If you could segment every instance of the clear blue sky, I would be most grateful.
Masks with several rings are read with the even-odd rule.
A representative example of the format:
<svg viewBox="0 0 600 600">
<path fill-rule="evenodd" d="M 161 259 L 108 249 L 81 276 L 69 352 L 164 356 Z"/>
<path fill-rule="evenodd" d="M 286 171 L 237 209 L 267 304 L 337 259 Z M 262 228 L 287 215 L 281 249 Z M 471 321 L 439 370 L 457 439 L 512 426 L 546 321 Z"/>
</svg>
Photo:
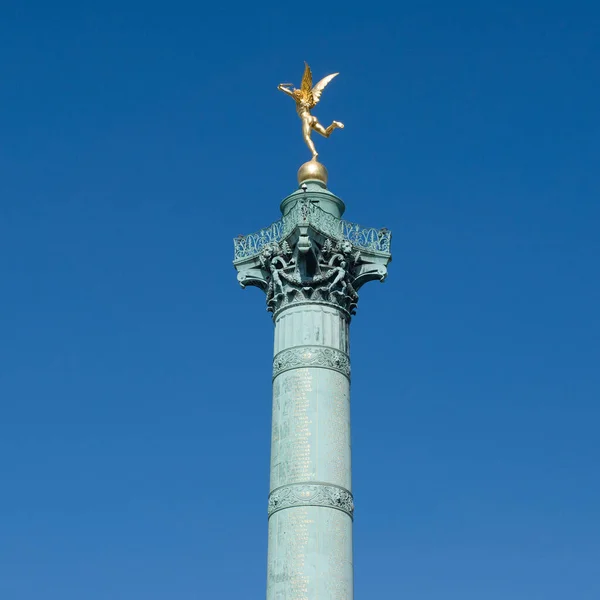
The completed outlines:
<svg viewBox="0 0 600 600">
<path fill-rule="evenodd" d="M 3 0 L 0 11 L 0 596 L 4 600 L 234 600 L 264 597 L 266 572 L 266 509 L 270 439 L 272 326 L 260 291 L 238 289 L 232 264 L 232 238 L 277 220 L 279 201 L 295 188 L 295 169 L 308 157 L 292 102 L 275 89 L 278 82 L 299 82 L 306 59 L 317 77 L 339 70 L 317 110 L 319 118 L 344 120 L 347 129 L 318 144 L 330 174 L 330 188 L 347 202 L 347 219 L 394 230 L 394 258 L 387 283 L 365 286 L 352 327 L 356 597 L 421 600 L 598 600 L 600 594 L 600 484 L 598 476 L 600 406 L 600 174 L 600 9 L 595 1 L 313 3 L 307 12 L 296 3 L 210 5 L 200 2 L 54 2 Z"/>
</svg>

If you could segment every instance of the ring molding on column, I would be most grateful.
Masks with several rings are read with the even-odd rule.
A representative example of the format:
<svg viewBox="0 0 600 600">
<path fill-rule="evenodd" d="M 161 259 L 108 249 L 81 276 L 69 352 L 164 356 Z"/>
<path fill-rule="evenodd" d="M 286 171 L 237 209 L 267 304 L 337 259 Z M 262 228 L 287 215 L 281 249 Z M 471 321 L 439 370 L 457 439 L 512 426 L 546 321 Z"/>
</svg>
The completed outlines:
<svg viewBox="0 0 600 600">
<path fill-rule="evenodd" d="M 345 488 L 334 485 L 316 482 L 289 484 L 275 489 L 269 494 L 268 507 L 268 517 L 279 511 L 289 508 L 311 506 L 332 508 L 347 513 L 353 520 L 354 508 L 353 495 Z"/>
<path fill-rule="evenodd" d="M 351 372 L 350 363 L 350 358 L 346 353 L 331 347 L 317 346 L 297 346 L 292 348 L 286 349 L 276 354 L 273 360 L 273 378 L 285 371 L 297 368 L 310 367 L 320 367 L 338 371 L 350 379 Z"/>
</svg>

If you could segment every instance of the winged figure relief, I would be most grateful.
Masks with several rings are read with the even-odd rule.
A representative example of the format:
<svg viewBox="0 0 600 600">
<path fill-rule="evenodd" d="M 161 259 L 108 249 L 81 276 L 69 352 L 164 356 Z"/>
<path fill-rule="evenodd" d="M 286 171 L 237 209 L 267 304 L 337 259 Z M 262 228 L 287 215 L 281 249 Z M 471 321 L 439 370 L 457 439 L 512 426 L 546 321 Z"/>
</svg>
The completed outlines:
<svg viewBox="0 0 600 600">
<path fill-rule="evenodd" d="M 326 128 L 320 124 L 315 116 L 311 115 L 311 111 L 319 101 L 323 91 L 332 79 L 336 77 L 339 73 L 335 73 L 327 76 L 320 80 L 317 84 L 313 86 L 312 79 L 312 74 L 309 66 L 306 62 L 300 89 L 293 88 L 293 84 L 283 83 L 278 85 L 278 89 L 282 91 L 293 98 L 296 103 L 297 112 L 302 122 L 302 128 L 304 140 L 313 154 L 313 159 L 316 159 L 318 155 L 314 143 L 311 138 L 311 134 L 313 130 L 325 137 L 329 137 L 335 128 L 344 128 L 344 124 L 338 121 L 334 121 Z"/>
</svg>

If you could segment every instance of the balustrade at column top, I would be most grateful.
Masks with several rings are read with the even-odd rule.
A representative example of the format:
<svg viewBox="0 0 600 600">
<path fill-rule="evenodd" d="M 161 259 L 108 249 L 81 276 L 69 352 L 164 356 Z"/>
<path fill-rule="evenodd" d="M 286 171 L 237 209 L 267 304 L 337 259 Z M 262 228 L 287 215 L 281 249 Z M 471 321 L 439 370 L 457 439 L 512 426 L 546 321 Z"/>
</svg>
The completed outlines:
<svg viewBox="0 0 600 600">
<path fill-rule="evenodd" d="M 249 235 L 239 236 L 234 239 L 234 263 L 258 256 L 264 248 L 270 244 L 283 242 L 299 226 L 310 226 L 317 231 L 338 241 L 348 241 L 357 249 L 365 250 L 389 256 L 391 248 L 391 231 L 385 228 L 380 229 L 362 226 L 343 219 L 339 219 L 322 209 L 310 200 L 310 197 L 304 198 L 300 195 L 295 204 L 286 215 L 269 226 Z"/>
</svg>

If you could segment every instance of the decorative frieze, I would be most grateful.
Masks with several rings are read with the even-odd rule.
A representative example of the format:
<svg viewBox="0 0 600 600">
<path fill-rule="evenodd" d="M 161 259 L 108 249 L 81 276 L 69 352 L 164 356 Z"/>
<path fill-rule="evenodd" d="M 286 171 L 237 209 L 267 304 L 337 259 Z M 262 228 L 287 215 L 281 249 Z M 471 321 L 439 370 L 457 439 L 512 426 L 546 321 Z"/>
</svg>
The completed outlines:
<svg viewBox="0 0 600 600">
<path fill-rule="evenodd" d="M 273 490 L 269 496 L 268 505 L 268 515 L 269 517 L 276 512 L 287 508 L 311 506 L 321 506 L 336 509 L 346 513 L 353 519 L 354 506 L 353 497 L 349 491 L 341 487 L 318 483 L 304 483 L 285 486 Z"/>
<path fill-rule="evenodd" d="M 360 254 L 348 241 L 335 241 L 328 238 L 320 243 L 307 231 L 300 234 L 294 247 L 290 246 L 287 241 L 269 244 L 264 247 L 259 257 L 262 270 L 267 273 L 267 307 L 269 311 L 274 312 L 290 304 L 309 301 L 323 302 L 337 306 L 351 314 L 354 313 L 358 300 L 358 295 L 353 285 L 354 276 L 352 267 L 359 262 Z"/>
<path fill-rule="evenodd" d="M 274 358 L 273 363 L 273 378 L 285 371 L 296 368 L 315 367 L 320 367 L 335 370 L 350 378 L 350 360 L 348 355 L 340 351 L 333 348 L 316 346 L 301 346 L 288 349 L 278 353 Z"/>
</svg>

